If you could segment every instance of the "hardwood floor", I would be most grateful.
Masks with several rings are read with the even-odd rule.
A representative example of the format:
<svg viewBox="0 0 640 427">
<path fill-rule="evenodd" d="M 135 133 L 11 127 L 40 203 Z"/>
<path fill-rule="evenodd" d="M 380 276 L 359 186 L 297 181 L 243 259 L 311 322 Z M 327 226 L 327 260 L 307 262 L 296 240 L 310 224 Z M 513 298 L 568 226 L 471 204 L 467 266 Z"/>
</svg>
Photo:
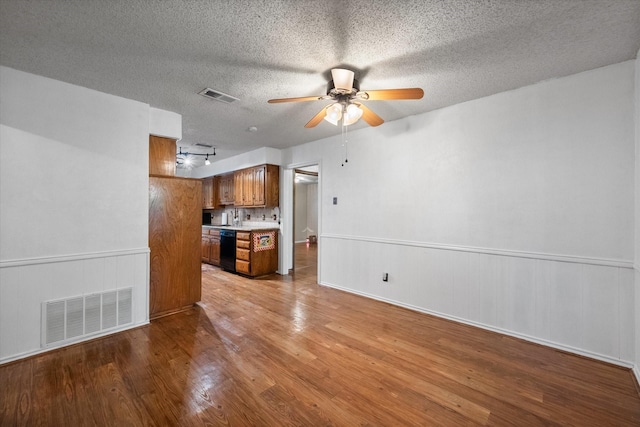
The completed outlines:
<svg viewBox="0 0 640 427">
<path fill-rule="evenodd" d="M 203 302 L 186 312 L 154 320 L 150 325 L 9 364 L 0 367 L 0 426 L 40 425 L 55 426 L 195 425 L 268 426 L 296 425 L 309 426 L 403 425 L 456 426 L 466 425 L 533 426 L 539 425 L 618 426 L 640 425 L 640 397 L 630 370 L 583 358 L 509 337 L 425 315 L 317 285 L 315 281 L 315 247 L 298 246 L 293 276 L 272 276 L 251 280 L 203 265 Z"/>
</svg>

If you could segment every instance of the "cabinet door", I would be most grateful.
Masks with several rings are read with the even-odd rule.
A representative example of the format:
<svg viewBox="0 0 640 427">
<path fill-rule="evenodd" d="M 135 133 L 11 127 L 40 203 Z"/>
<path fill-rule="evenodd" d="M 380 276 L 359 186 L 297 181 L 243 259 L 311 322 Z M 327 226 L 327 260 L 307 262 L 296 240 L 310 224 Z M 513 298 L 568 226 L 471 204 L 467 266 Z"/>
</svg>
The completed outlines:
<svg viewBox="0 0 640 427">
<path fill-rule="evenodd" d="M 243 177 L 244 175 L 242 170 L 234 172 L 234 204 L 237 206 L 244 206 L 244 194 Z"/>
<path fill-rule="evenodd" d="M 211 209 L 214 209 L 220 207 L 220 193 L 219 189 L 220 185 L 220 176 L 215 176 L 211 178 L 211 182 L 210 199 L 209 197 Z"/>
<path fill-rule="evenodd" d="M 220 238 L 218 237 L 210 237 L 210 257 L 209 259 L 211 264 L 218 266 L 220 266 Z"/>
<path fill-rule="evenodd" d="M 251 206 L 255 205 L 254 182 L 254 172 L 253 168 L 243 170 L 243 202 L 245 206 Z"/>
<path fill-rule="evenodd" d="M 265 205 L 265 166 L 254 167 L 252 172 L 253 184 L 252 186 L 253 190 L 253 204 L 259 206 Z"/>
<path fill-rule="evenodd" d="M 214 204 L 213 197 L 214 194 L 213 189 L 213 178 L 207 178 L 202 180 L 202 196 L 203 200 L 202 205 L 203 209 L 210 209 L 214 208 Z"/>
<path fill-rule="evenodd" d="M 219 190 L 220 204 L 224 205 L 233 204 L 234 202 L 234 196 L 232 192 L 233 184 L 233 175 L 225 175 L 219 177 Z"/>
<path fill-rule="evenodd" d="M 204 235 L 202 236 L 201 247 L 201 254 L 202 262 L 210 262 L 211 244 L 211 242 L 209 236 Z"/>
<path fill-rule="evenodd" d="M 264 187 L 265 201 L 264 205 L 267 207 L 272 207 L 279 206 L 279 167 L 275 165 L 266 165 L 266 174 Z"/>
</svg>

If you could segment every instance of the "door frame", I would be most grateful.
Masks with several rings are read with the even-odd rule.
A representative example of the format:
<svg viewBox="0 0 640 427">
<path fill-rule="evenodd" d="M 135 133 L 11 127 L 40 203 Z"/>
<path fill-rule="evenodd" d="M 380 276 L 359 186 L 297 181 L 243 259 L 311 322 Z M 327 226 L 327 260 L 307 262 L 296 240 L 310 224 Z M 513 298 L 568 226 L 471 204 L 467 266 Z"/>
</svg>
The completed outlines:
<svg viewBox="0 0 640 427">
<path fill-rule="evenodd" d="M 322 168 L 322 163 L 320 160 L 287 164 L 283 170 L 282 183 L 282 201 L 283 205 L 281 215 L 281 223 L 283 237 L 281 242 L 282 250 L 282 256 L 280 262 L 280 270 L 281 274 L 287 274 L 293 266 L 294 243 L 295 235 L 293 226 L 294 218 L 294 183 L 295 169 L 318 165 L 318 189 L 317 193 L 318 219 L 317 241 L 318 249 L 317 282 L 321 284 L 322 242 Z"/>
</svg>

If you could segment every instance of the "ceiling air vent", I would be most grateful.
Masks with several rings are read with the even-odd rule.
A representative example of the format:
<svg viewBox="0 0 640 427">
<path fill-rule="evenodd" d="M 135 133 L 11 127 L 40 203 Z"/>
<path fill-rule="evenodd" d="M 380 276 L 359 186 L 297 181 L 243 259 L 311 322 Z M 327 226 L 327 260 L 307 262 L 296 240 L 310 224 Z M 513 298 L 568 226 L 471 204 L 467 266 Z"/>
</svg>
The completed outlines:
<svg viewBox="0 0 640 427">
<path fill-rule="evenodd" d="M 239 100 L 239 99 L 224 93 L 214 90 L 210 88 L 204 88 L 199 94 L 206 97 L 222 102 L 227 103 L 231 103 Z"/>
</svg>

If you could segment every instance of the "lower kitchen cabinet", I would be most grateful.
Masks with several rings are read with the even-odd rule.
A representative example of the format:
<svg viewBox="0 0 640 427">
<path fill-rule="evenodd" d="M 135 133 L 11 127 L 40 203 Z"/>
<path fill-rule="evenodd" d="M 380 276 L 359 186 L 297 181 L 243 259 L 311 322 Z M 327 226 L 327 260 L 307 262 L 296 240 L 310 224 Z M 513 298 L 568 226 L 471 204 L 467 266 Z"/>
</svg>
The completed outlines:
<svg viewBox="0 0 640 427">
<path fill-rule="evenodd" d="M 245 275 L 253 277 L 269 274 L 276 272 L 278 267 L 278 230 L 256 230 L 249 232 L 236 232 L 236 272 Z"/>
<path fill-rule="evenodd" d="M 202 262 L 208 263 L 216 266 L 220 266 L 220 231 L 216 229 L 204 228 L 203 226 L 202 231 Z"/>
</svg>

